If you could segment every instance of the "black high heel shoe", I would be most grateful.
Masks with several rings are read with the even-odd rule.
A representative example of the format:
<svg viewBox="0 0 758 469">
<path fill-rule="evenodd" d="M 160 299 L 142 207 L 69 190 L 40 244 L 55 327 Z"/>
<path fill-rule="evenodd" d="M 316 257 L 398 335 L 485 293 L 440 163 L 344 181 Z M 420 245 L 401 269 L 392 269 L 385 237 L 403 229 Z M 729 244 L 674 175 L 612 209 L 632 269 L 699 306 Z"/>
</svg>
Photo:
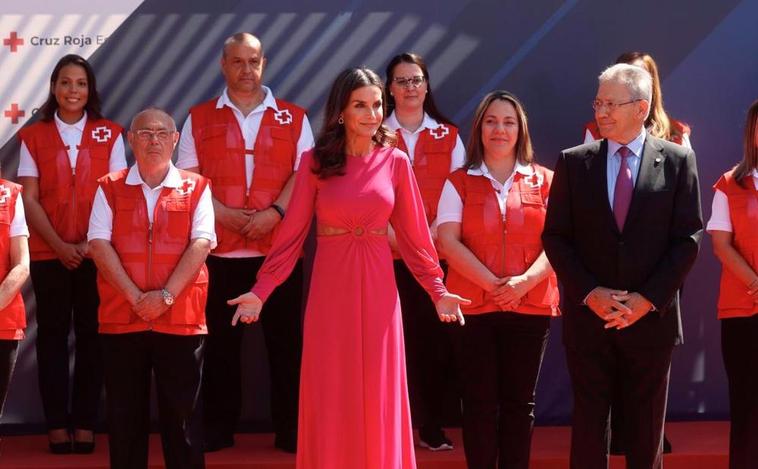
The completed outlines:
<svg viewBox="0 0 758 469">
<path fill-rule="evenodd" d="M 70 454 L 72 451 L 72 441 L 61 442 L 57 443 L 49 442 L 49 449 L 51 453 L 59 455 L 64 454 Z"/>
<path fill-rule="evenodd" d="M 94 438 L 93 441 L 88 442 L 80 441 L 73 441 L 73 453 L 78 454 L 91 454 L 94 452 L 95 444 Z"/>
</svg>

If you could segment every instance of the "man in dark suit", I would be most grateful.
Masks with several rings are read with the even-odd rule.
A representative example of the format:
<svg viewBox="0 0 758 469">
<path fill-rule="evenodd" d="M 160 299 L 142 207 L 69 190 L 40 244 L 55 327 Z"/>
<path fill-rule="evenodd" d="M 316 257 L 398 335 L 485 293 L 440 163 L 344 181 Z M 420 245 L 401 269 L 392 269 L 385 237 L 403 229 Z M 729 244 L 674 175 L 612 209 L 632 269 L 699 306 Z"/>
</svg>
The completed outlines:
<svg viewBox="0 0 758 469">
<path fill-rule="evenodd" d="M 563 337 L 574 394 L 574 409 L 571 454 L 571 469 L 607 468 L 610 404 L 614 385 L 622 388 L 628 441 L 626 458 L 628 469 L 660 468 L 662 464 L 662 434 L 672 350 L 682 339 L 678 290 L 696 257 L 703 228 L 695 156 L 693 151 L 649 135 L 643 127 L 650 108 L 652 80 L 644 69 L 619 63 L 605 70 L 599 77 L 599 89 L 593 105 L 595 117 L 604 139 L 563 151 L 558 161 L 550 194 L 543 240 L 545 251 L 564 288 Z"/>
</svg>

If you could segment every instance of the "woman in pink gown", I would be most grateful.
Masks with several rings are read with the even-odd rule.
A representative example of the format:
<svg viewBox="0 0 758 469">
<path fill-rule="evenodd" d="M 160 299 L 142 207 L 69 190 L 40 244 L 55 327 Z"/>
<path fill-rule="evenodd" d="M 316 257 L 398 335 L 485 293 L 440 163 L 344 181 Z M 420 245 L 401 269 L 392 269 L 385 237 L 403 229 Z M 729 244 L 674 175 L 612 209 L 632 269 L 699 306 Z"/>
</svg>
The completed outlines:
<svg viewBox="0 0 758 469">
<path fill-rule="evenodd" d="M 463 321 L 459 306 L 467 301 L 448 293 L 442 281 L 442 273 L 425 218 L 423 205 L 407 156 L 391 146 L 393 135 L 382 123 L 385 106 L 383 83 L 371 69 L 347 69 L 337 77 L 327 103 L 324 127 L 314 149 L 303 156 L 287 214 L 251 292 L 228 302 L 239 305 L 232 323 L 256 321 L 262 305 L 274 288 L 286 279 L 297 260 L 314 214 L 316 218 L 318 240 L 305 317 L 297 462 L 298 469 L 409 469 L 416 468 L 408 399 L 400 307 L 394 277 L 392 255 L 386 235 L 388 222 L 395 228 L 400 253 L 410 269 L 434 301 L 441 321 Z"/>
</svg>

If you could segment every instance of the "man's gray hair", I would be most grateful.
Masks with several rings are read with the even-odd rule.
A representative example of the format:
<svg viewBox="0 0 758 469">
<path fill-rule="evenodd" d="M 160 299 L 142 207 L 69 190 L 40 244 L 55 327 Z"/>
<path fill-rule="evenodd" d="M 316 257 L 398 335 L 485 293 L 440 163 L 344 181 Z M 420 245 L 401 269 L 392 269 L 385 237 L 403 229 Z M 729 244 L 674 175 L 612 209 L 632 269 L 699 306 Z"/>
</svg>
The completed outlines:
<svg viewBox="0 0 758 469">
<path fill-rule="evenodd" d="M 648 71 L 640 67 L 628 64 L 616 64 L 605 69 L 598 78 L 599 84 L 609 82 L 613 82 L 623 84 L 630 92 L 631 99 L 640 100 L 652 101 L 652 77 Z"/>
<path fill-rule="evenodd" d="M 150 113 L 156 113 L 162 116 L 162 117 L 168 125 L 168 129 L 172 131 L 177 131 L 176 124 L 173 118 L 168 112 L 161 108 L 153 106 L 151 106 L 137 113 L 132 119 L 130 125 L 130 130 L 135 130 L 134 125 L 137 120 L 144 115 Z"/>
</svg>

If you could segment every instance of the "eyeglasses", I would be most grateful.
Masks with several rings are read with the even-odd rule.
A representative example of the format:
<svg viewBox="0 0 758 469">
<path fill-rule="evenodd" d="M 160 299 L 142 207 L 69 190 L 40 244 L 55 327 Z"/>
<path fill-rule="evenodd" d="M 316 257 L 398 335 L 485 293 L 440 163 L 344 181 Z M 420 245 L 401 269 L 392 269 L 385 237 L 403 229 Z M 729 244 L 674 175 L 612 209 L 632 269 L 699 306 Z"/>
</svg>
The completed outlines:
<svg viewBox="0 0 758 469">
<path fill-rule="evenodd" d="M 411 86 L 414 88 L 420 87 L 425 80 L 425 76 L 415 76 L 411 77 L 396 77 L 392 80 L 399 86 L 405 88 Z"/>
<path fill-rule="evenodd" d="M 611 112 L 615 111 L 618 107 L 636 102 L 642 99 L 636 99 L 620 103 L 608 102 L 604 102 L 600 100 L 593 100 L 592 105 L 593 110 L 598 111 L 602 110 L 604 108 Z"/>
<path fill-rule="evenodd" d="M 168 142 L 175 132 L 176 131 L 162 130 L 158 130 L 140 129 L 135 131 L 135 133 L 140 140 L 145 141 L 152 141 L 153 138 L 157 138 L 157 140 L 161 142 Z"/>
</svg>

